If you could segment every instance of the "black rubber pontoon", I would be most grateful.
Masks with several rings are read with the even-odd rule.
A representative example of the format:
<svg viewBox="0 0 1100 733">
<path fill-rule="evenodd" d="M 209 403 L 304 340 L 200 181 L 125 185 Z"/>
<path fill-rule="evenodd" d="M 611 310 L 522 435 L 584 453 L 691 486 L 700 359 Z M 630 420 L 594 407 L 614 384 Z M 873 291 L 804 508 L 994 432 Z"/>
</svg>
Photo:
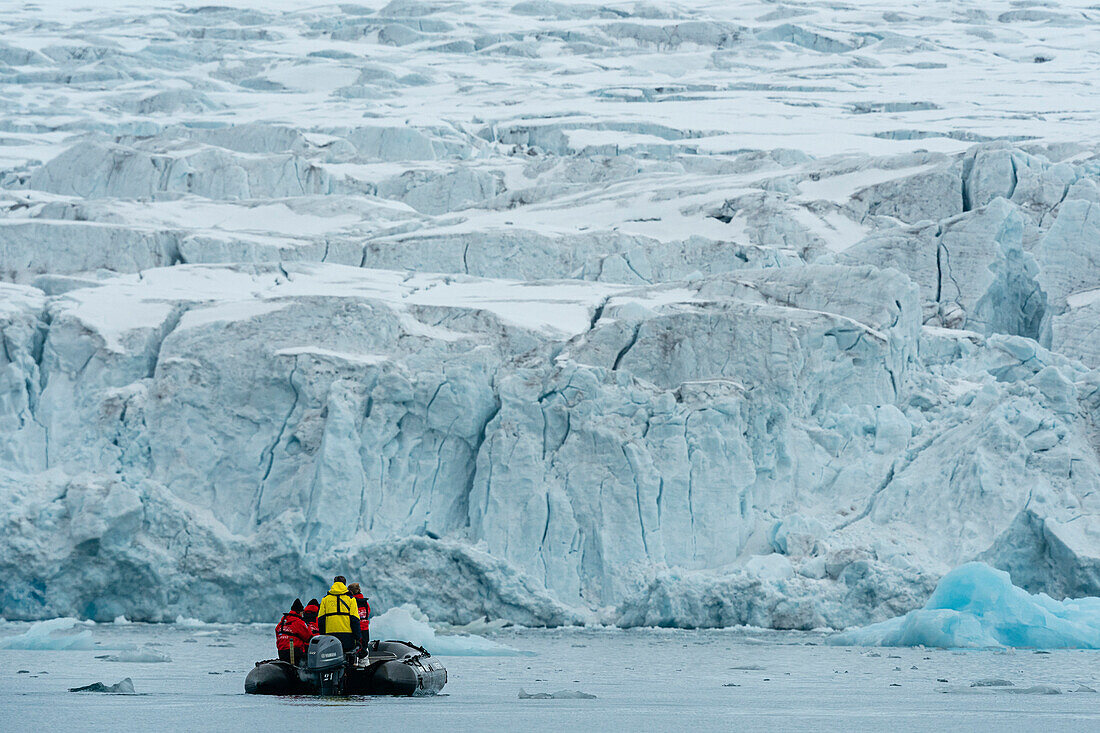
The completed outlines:
<svg viewBox="0 0 1100 733">
<path fill-rule="evenodd" d="M 345 659 L 339 640 L 334 637 L 322 635 L 313 637 L 306 658 L 300 667 L 277 659 L 258 662 L 245 679 L 245 692 L 249 694 L 288 695 L 386 695 L 405 696 L 438 694 L 447 682 L 447 672 L 426 650 L 408 642 L 396 641 L 372 641 L 367 645 L 368 656 L 364 659 L 350 662 Z"/>
</svg>

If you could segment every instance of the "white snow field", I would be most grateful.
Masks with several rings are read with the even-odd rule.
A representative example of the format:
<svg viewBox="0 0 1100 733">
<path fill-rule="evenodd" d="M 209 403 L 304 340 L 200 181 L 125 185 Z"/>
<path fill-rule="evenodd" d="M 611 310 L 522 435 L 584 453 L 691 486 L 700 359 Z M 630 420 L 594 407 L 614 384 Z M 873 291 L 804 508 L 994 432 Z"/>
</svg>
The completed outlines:
<svg viewBox="0 0 1100 733">
<path fill-rule="evenodd" d="M 289 600 L 343 572 L 363 582 L 378 612 L 412 602 L 434 620 L 462 625 L 483 617 L 522 624 L 837 629 L 883 621 L 921 607 L 945 572 L 975 559 L 1009 572 L 1017 586 L 1058 599 L 1100 594 L 1100 13 L 1096 2 L 611 2 L 397 0 L 324 5 L 278 0 L 53 0 L 0 5 L 0 617 L 272 622 Z"/>
</svg>

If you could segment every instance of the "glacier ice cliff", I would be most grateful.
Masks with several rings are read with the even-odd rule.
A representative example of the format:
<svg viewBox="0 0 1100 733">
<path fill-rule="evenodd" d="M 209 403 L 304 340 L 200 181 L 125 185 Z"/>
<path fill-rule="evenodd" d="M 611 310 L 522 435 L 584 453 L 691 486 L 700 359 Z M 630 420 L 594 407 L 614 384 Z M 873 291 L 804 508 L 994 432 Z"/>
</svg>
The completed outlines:
<svg viewBox="0 0 1100 733">
<path fill-rule="evenodd" d="M 1098 19 L 1068 14 L 1056 31 L 1015 16 L 940 13 L 940 27 L 874 5 L 791 14 L 770 3 L 700 5 L 537 3 L 467 7 L 413 2 L 314 8 L 236 0 L 222 6 L 101 3 L 85 11 L 72 4 L 0 13 L 0 532 L 0 617 L 267 622 L 284 603 L 344 571 L 364 583 L 378 612 L 412 603 L 432 620 L 462 624 L 484 617 L 537 626 L 598 622 L 627 626 L 841 628 L 880 622 L 922 607 L 945 572 L 976 559 L 1009 573 L 1019 587 L 1057 599 L 1100 594 L 1100 145 L 1094 134 L 1095 71 L 1080 61 Z M 1056 115 L 1038 104 L 1034 89 L 1056 81 L 1067 90 Z"/>
</svg>

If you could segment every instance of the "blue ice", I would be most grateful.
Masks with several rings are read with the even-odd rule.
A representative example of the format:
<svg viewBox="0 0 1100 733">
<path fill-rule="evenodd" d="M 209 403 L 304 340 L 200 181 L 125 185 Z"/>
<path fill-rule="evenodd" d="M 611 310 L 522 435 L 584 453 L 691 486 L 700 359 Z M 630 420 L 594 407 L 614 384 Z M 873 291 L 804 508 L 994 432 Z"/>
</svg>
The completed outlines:
<svg viewBox="0 0 1100 733">
<path fill-rule="evenodd" d="M 885 646 L 924 646 L 946 648 L 1020 647 L 1047 648 L 1100 648 L 1100 598 L 1090 597 L 1057 601 L 1042 593 L 1034 595 L 1012 584 L 1009 574 L 979 562 L 972 562 L 956 568 L 943 577 L 924 607 L 897 618 L 858 629 L 850 629 L 830 639 L 830 643 L 840 645 Z"/>
<path fill-rule="evenodd" d="M 0 649 L 43 650 L 87 650 L 93 648 L 92 633 L 87 629 L 74 633 L 69 633 L 80 621 L 74 618 L 57 618 L 35 623 L 23 634 L 0 639 Z"/>
<path fill-rule="evenodd" d="M 405 605 L 392 608 L 380 615 L 371 619 L 371 638 L 407 641 L 425 648 L 434 655 L 445 656 L 506 656 L 524 654 L 521 651 L 480 636 L 461 634 L 438 634 L 424 615 L 416 606 Z"/>
</svg>

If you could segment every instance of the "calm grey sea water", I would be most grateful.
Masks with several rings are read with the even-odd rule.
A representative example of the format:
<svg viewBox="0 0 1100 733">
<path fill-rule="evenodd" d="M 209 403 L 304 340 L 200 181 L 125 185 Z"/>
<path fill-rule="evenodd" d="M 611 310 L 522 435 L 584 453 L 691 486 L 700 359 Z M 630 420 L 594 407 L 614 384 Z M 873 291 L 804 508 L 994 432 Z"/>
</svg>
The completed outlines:
<svg viewBox="0 0 1100 733">
<path fill-rule="evenodd" d="M 1100 652 L 1068 651 L 1040 653 L 1030 650 L 960 652 L 918 649 L 856 649 L 825 646 L 820 635 L 746 631 L 580 630 L 517 630 L 492 633 L 492 638 L 531 653 L 504 657 L 442 657 L 451 677 L 443 696 L 426 699 L 346 699 L 268 698 L 243 695 L 243 678 L 255 660 L 274 656 L 271 629 L 246 626 L 127 625 L 94 626 L 95 651 L 0 651 L 0 716 L 3 726 L 31 730 L 347 730 L 352 724 L 374 729 L 470 731 L 669 730 L 928 730 L 1100 730 L 1100 691 L 1100 660 Z M 130 643 L 168 653 L 170 663 L 119 663 L 97 658 Z M 114 683 L 131 677 L 138 695 L 74 694 L 66 689 L 95 682 Z M 519 699 L 520 689 L 529 693 L 581 690 L 597 699 Z M 1011 686 L 970 686 L 991 677 L 1011 682 Z M 26 625 L 6 624 L 0 635 L 22 632 Z"/>
</svg>

